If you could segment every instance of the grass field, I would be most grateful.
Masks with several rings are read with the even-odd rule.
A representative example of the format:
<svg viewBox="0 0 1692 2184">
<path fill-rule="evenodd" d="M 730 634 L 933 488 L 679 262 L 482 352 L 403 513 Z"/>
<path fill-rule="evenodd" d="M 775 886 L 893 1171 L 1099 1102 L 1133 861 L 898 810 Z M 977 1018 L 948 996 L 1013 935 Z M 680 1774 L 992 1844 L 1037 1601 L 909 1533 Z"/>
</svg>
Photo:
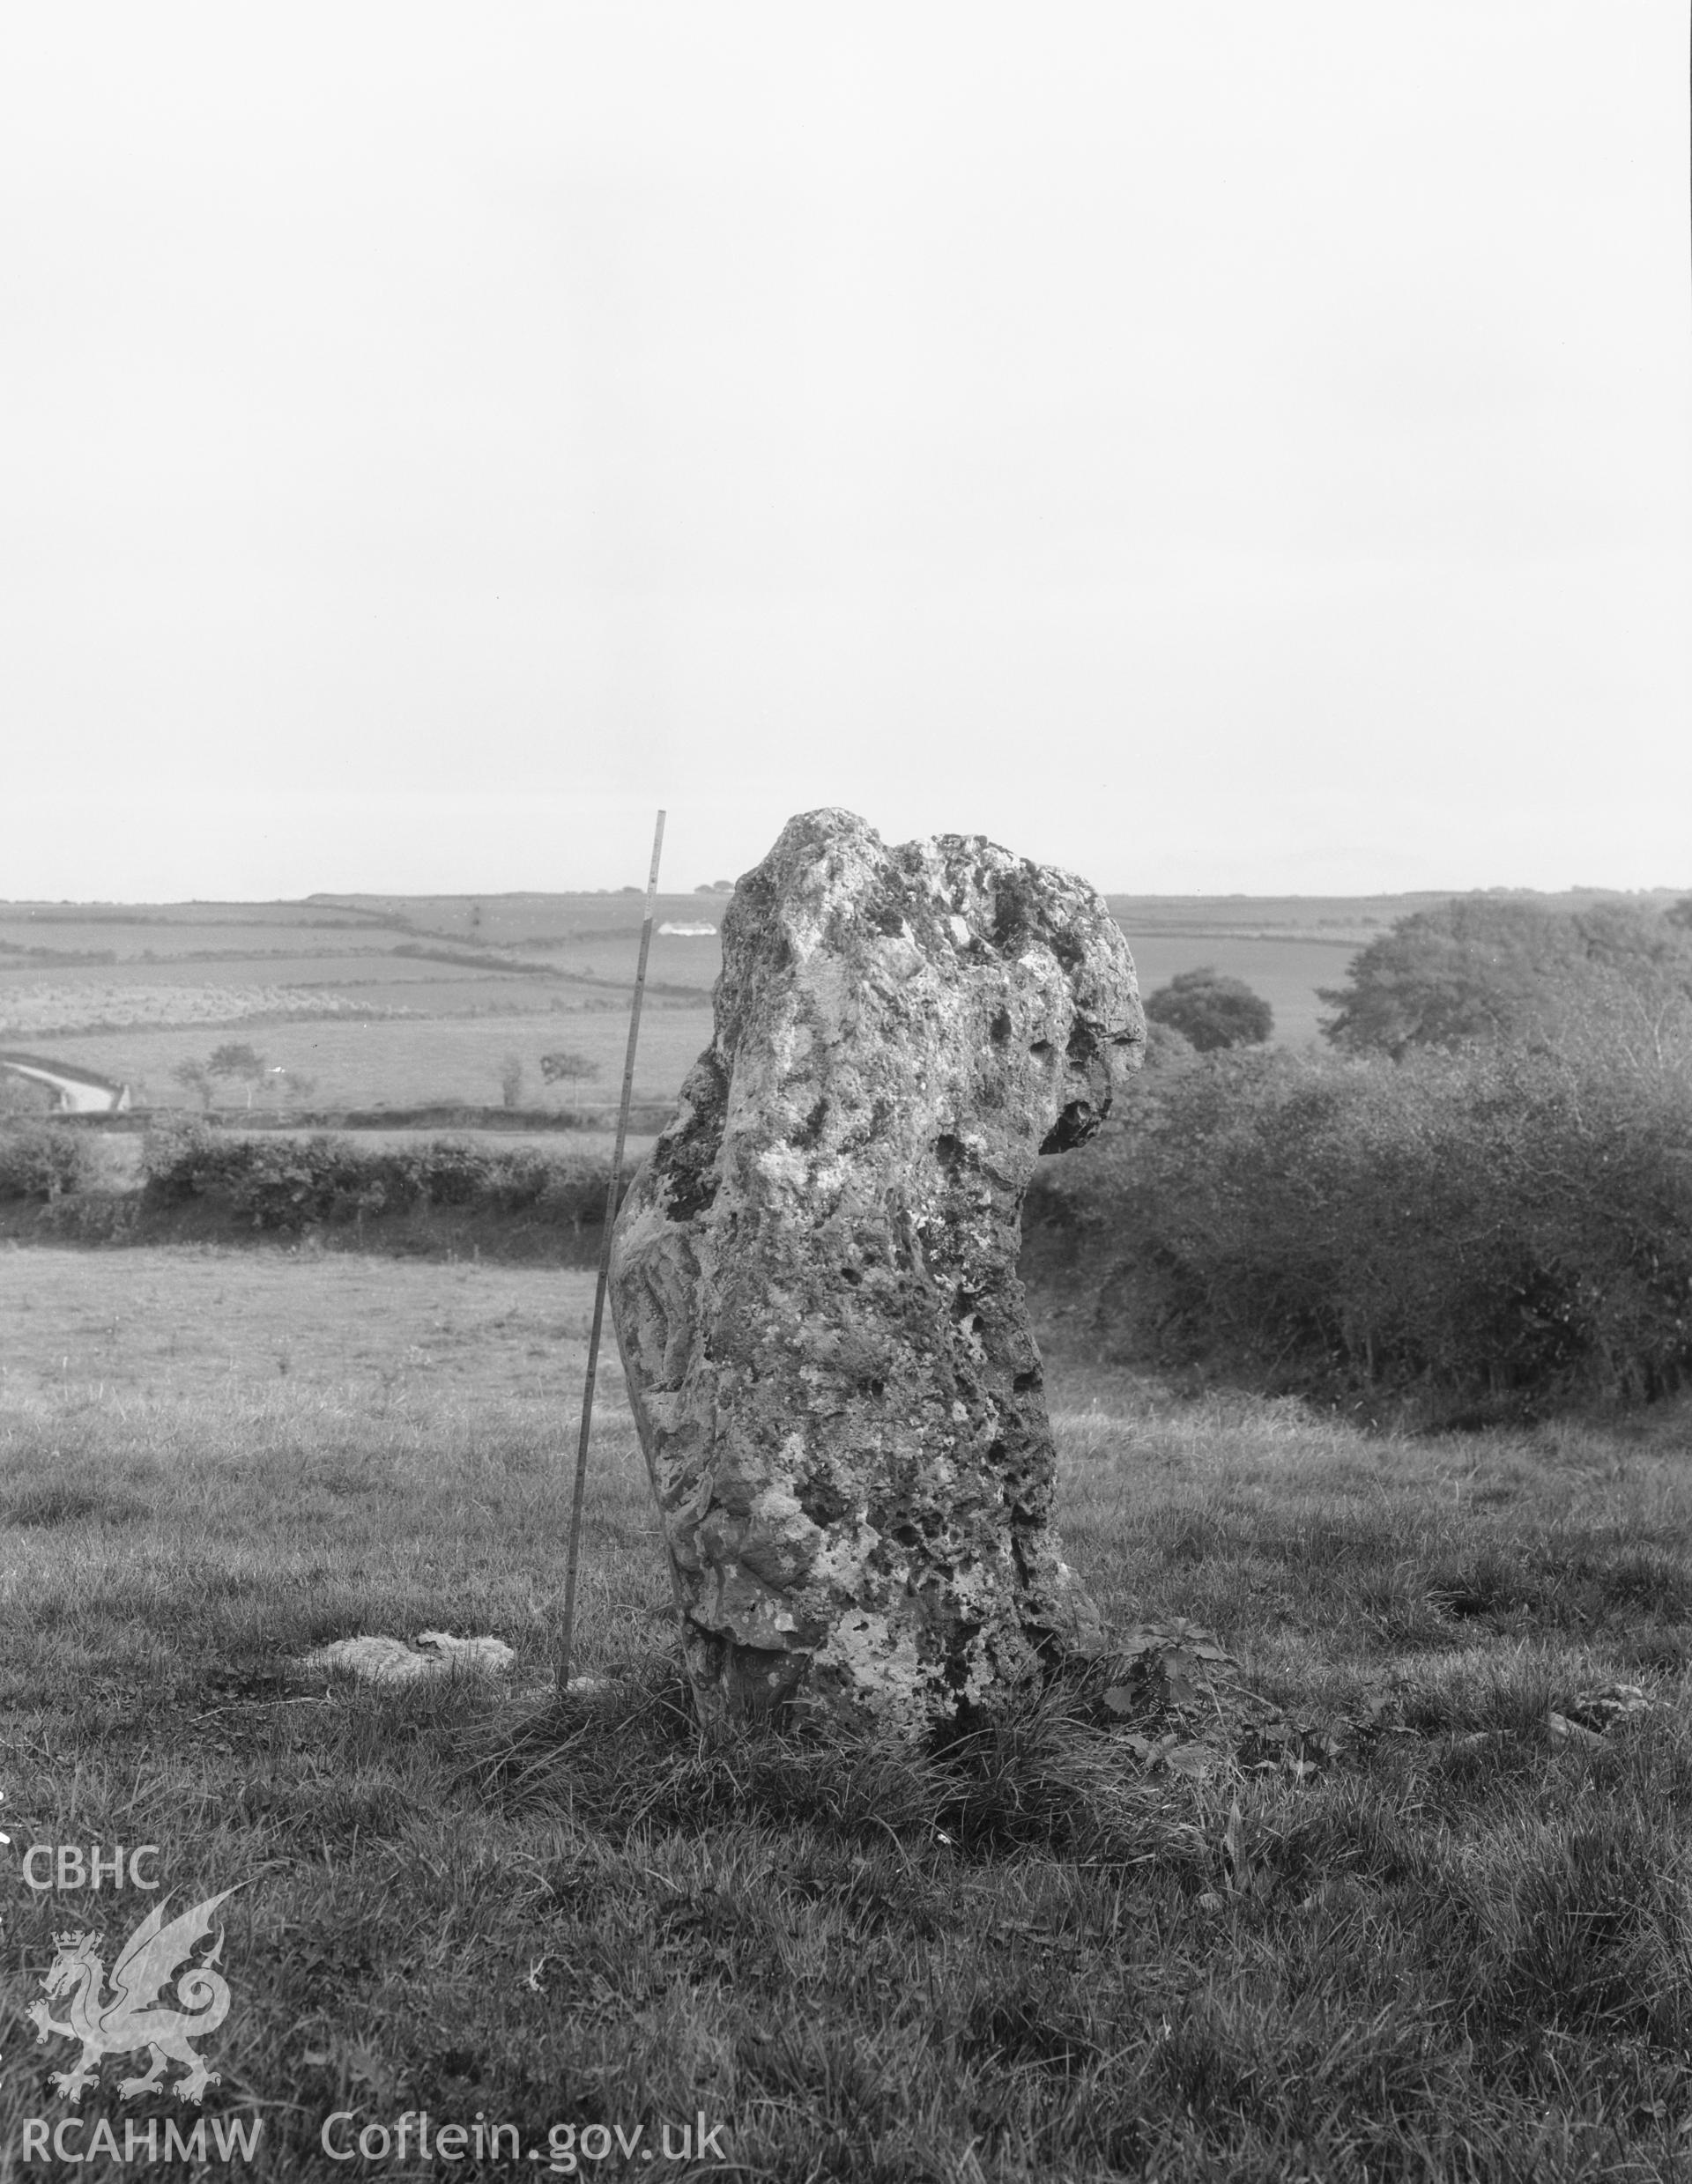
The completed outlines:
<svg viewBox="0 0 1692 2184">
<path fill-rule="evenodd" d="M 1122 1634 L 1188 1617 L 1234 1658 L 1164 1677 L 1122 1721 L 1084 1683 L 943 1758 L 764 1741 L 701 1751 L 678 1699 L 656 1525 L 613 1366 L 597 1413 L 579 1666 L 607 1684 L 547 1711 L 590 1277 L 227 1251 L 0 1252 L 0 1520 L 4 1523 L 4 1811 L 11 1847 L 152 1844 L 176 1909 L 225 1889 L 229 2018 L 206 2040 L 212 2121 L 263 2124 L 249 2173 L 268 2178 L 623 2173 L 946 2184 L 1037 2179 L 1671 2179 L 1692 2154 L 1692 1695 L 1687 1417 L 1415 1441 L 1362 1436 L 1282 1402 L 1177 1403 L 1146 1384 L 1050 1360 L 1068 1549 Z M 22 2158 L 30 2120 L 84 2116 L 76 2151 L 190 2113 L 155 2093 L 118 2100 L 119 2056 L 74 2113 L 47 2083 L 75 2050 L 38 2047 L 25 2017 L 63 1927 L 99 1925 L 111 1953 L 155 1899 L 17 1887 L 8 1894 L 0 2067 L 0 2177 L 118 2173 Z M 517 1650 L 511 1691 L 470 1680 L 385 1694 L 304 1675 L 291 1664 L 330 1637 L 493 1632 Z M 463 2161 L 395 2155 L 336 2163 L 321 2146 L 418 2110 L 465 2132 Z"/>
<path fill-rule="evenodd" d="M 198 1103 L 172 1079 L 171 1070 L 182 1061 L 203 1061 L 219 1040 L 238 1038 L 256 1047 L 269 1063 L 315 1083 L 311 1106 L 366 1108 L 441 1104 L 498 1105 L 505 1056 L 515 1054 L 523 1066 L 522 1106 L 563 1107 L 616 1105 L 628 1033 L 626 1001 L 553 1014 L 251 1025 L 218 1033 L 178 1026 L 131 1033 L 80 1033 L 36 1044 L 38 1050 L 131 1084 L 137 1105 Z M 635 1087 L 636 1100 L 668 1101 L 712 1033 L 709 1004 L 690 1007 L 649 1002 L 642 1017 Z M 542 1055 L 567 1048 L 581 1052 L 598 1065 L 599 1076 L 577 1084 L 546 1085 L 538 1070 Z M 219 1111 L 238 1110 L 245 1095 L 236 1084 L 218 1087 Z"/>
</svg>

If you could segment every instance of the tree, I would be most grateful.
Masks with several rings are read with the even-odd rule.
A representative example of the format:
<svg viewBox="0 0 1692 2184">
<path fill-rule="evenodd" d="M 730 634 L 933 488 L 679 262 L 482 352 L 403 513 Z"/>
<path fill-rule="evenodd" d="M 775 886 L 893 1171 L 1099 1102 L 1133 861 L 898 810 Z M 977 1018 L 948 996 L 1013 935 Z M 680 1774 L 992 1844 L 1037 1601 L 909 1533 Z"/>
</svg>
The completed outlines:
<svg viewBox="0 0 1692 2184">
<path fill-rule="evenodd" d="M 1319 992 L 1337 1013 L 1322 1025 L 1325 1035 L 1342 1049 L 1402 1056 L 1413 1048 L 1457 1046 L 1469 1040 L 1558 1040 L 1599 1022 L 1618 1032 L 1636 1017 L 1643 1027 L 1684 1006 L 1692 988 L 1692 936 L 1666 916 L 1614 901 L 1573 912 L 1529 900 L 1478 894 L 1461 897 L 1399 921 L 1353 959 L 1346 986 Z"/>
<path fill-rule="evenodd" d="M 579 1081 L 596 1079 L 600 1074 L 600 1065 L 597 1061 L 575 1050 L 562 1049 L 543 1055 L 538 1061 L 543 1079 L 548 1083 L 568 1082 L 571 1107 L 576 1104 Z"/>
<path fill-rule="evenodd" d="M 508 1110 L 516 1109 L 520 1103 L 524 1077 L 524 1064 L 522 1056 L 514 1052 L 506 1055 L 501 1060 L 499 1077 L 503 1105 Z"/>
<path fill-rule="evenodd" d="M 268 1068 L 263 1057 L 249 1043 L 226 1042 L 215 1048 L 205 1064 L 206 1072 L 212 1077 L 226 1077 L 244 1083 L 247 1087 L 246 1107 L 250 1109 L 255 1092 L 263 1083 Z"/>
<path fill-rule="evenodd" d="M 1148 1019 L 1181 1033 L 1200 1052 L 1264 1043 L 1273 1030 L 1272 1006 L 1240 979 L 1219 974 L 1213 966 L 1206 966 L 1176 974 L 1170 983 L 1152 995 L 1144 1004 Z"/>
<path fill-rule="evenodd" d="M 170 1070 L 172 1080 L 198 1097 L 204 1111 L 210 1112 L 212 1102 L 214 1085 L 206 1064 L 190 1057 L 175 1063 Z"/>
<path fill-rule="evenodd" d="M 278 1105 L 295 1107 L 308 1102 L 317 1088 L 316 1077 L 293 1071 L 282 1066 L 276 1066 L 268 1072 Z"/>
</svg>

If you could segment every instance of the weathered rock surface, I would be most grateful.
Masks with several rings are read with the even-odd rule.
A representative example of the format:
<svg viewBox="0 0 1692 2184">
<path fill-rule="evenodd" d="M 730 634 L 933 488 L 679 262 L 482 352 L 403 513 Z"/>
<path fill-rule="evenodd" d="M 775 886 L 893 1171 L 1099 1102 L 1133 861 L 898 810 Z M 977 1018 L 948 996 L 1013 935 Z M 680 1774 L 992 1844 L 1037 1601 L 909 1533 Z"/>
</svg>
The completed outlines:
<svg viewBox="0 0 1692 2184">
<path fill-rule="evenodd" d="M 794 818 L 762 863 L 740 880 L 724 919 L 713 1040 L 686 1081 L 678 1114 L 634 1181 L 615 1229 L 610 1293 L 629 1393 L 657 1494 L 684 1609 L 688 1667 L 706 1720 L 795 1704 L 907 1735 L 1001 1697 L 1068 1651 L 1097 1645 L 1097 1614 L 1064 1561 L 1051 1521 L 1055 1463 L 1038 1358 L 1015 1270 L 1021 1199 L 1036 1157 L 1089 1137 L 1143 1048 L 1144 1025 L 1131 955 L 1102 899 L 1082 881 L 973 837 L 946 836 L 890 848 L 851 813 L 827 810 Z"/>
</svg>

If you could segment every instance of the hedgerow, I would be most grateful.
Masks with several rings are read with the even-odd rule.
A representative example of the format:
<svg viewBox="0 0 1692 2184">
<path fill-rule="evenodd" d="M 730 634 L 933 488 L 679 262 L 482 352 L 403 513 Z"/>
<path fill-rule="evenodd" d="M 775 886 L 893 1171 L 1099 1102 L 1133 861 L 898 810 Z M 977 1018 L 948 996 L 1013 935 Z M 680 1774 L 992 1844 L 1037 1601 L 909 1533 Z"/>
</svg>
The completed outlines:
<svg viewBox="0 0 1692 2184">
<path fill-rule="evenodd" d="M 1609 1056 L 1475 1049 L 1392 1062 L 1221 1053 L 1136 1089 L 1122 1123 L 1030 1197 L 1032 1221 L 1068 1226 L 1073 1255 L 1093 1282 L 1098 1330 L 1118 1353 L 1147 1363 L 1201 1365 L 1277 1389 L 1338 1397 L 1414 1396 L 1435 1416 L 1519 1415 L 1585 1398 L 1648 1399 L 1677 1388 L 1692 1371 L 1692 1085 L 1673 1069 L 1645 1070 Z"/>
<path fill-rule="evenodd" d="M 430 1208 L 471 1209 L 503 1216 L 526 1215 L 575 1229 L 602 1220 L 607 1173 L 603 1161 L 523 1147 L 495 1151 L 449 1136 L 411 1148 L 364 1148 L 344 1137 L 322 1133 L 305 1138 L 236 1135 L 198 1122 L 177 1122 L 151 1128 L 142 1153 L 145 1197 L 155 1208 L 180 1207 L 194 1200 L 206 1200 L 259 1230 L 289 1233 Z"/>
<path fill-rule="evenodd" d="M 93 1178 L 94 1161 L 92 1149 L 85 1139 L 48 1122 L 26 1121 L 0 1126 L 0 1200 L 52 1199 L 86 1188 Z"/>
</svg>

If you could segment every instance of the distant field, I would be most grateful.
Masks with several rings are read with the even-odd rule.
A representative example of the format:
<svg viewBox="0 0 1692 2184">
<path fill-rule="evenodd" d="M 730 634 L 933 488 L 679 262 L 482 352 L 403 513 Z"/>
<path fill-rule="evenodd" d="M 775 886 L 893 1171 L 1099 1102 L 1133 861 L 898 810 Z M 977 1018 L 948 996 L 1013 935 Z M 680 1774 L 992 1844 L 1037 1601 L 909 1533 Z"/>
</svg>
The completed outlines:
<svg viewBox="0 0 1692 2184">
<path fill-rule="evenodd" d="M 276 1067 L 315 1079 L 318 1105 L 391 1106 L 498 1099 L 503 1056 L 516 1053 L 524 1064 L 524 1103 L 568 1105 L 566 1088 L 542 1086 L 538 1056 L 565 1046 L 588 1053 L 602 1073 L 585 1098 L 614 1101 L 640 932 L 642 899 L 625 893 L 396 898 L 325 895 L 294 903 L 141 905 L 0 904 L 0 1044 L 52 1052 L 130 1083 L 140 1103 L 180 1102 L 172 1066 L 205 1058 L 227 1027 Z M 1316 1036 L 1324 1010 L 1317 989 L 1342 983 L 1354 951 L 1403 916 L 1444 898 L 1422 894 L 1345 898 L 1110 897 L 1147 993 L 1201 964 L 1243 979 L 1272 1003 L 1277 1041 L 1299 1045 Z M 717 937 L 658 935 L 652 945 L 636 1097 L 668 1101 L 709 1034 L 709 994 L 722 965 Z M 720 923 L 726 897 L 688 893 L 658 898 L 657 922 Z M 239 1106 L 245 1093 L 226 1086 L 219 1103 Z"/>
<path fill-rule="evenodd" d="M 615 1105 L 620 1089 L 627 1030 L 625 1010 L 615 1003 L 607 1008 L 508 1018 L 321 1021 L 237 1026 L 236 1035 L 257 1047 L 270 1064 L 315 1080 L 313 1106 L 366 1107 L 463 1103 L 480 1106 L 499 1102 L 504 1056 L 515 1054 L 523 1064 L 523 1106 Z M 55 1055 L 131 1084 L 137 1105 L 182 1104 L 189 1098 L 171 1078 L 172 1065 L 186 1060 L 203 1060 L 224 1033 L 190 1026 L 62 1035 L 52 1042 Z M 637 1100 L 669 1100 L 710 1036 L 710 1010 L 649 1004 L 642 1018 L 635 1088 Z M 538 1073 L 541 1055 L 566 1048 L 580 1051 L 599 1064 L 599 1077 L 581 1083 L 573 1099 L 568 1085 L 546 1085 Z M 241 1107 L 244 1095 L 234 1085 L 224 1085 L 218 1094 L 221 1107 Z"/>
<path fill-rule="evenodd" d="M 0 1025 L 4 1025 L 8 982 L 76 981 L 334 986 L 460 981 L 468 974 L 501 987 L 514 981 L 577 988 L 584 979 L 621 988 L 633 980 L 642 922 L 642 901 L 622 897 L 564 896 L 378 903 L 355 911 L 346 904 L 92 906 L 0 904 Z M 708 991 L 721 964 L 714 937 L 657 935 L 648 968 L 651 984 Z M 657 922 L 719 922 L 724 898 L 659 896 Z"/>
<path fill-rule="evenodd" d="M 1318 937 L 1360 944 L 1402 917 L 1449 898 L 1436 894 L 1408 894 L 1383 897 L 1260 898 L 1257 897 L 1152 897 L 1110 895 L 1107 899 L 1113 913 L 1129 933 L 1204 937 L 1213 935 L 1243 938 Z"/>
<path fill-rule="evenodd" d="M 468 897 L 318 896 L 304 906 L 313 916 L 344 915 L 355 909 L 371 920 L 382 919 L 414 934 L 434 934 L 460 943 L 523 947 L 576 938 L 627 939 L 631 963 L 642 924 L 642 898 L 638 889 L 619 893 L 522 893 Z M 661 894 L 657 899 L 657 921 L 718 922 L 730 897 L 725 893 Z"/>
<path fill-rule="evenodd" d="M 219 984 L 227 984 L 232 971 L 266 987 L 335 987 L 353 984 L 429 984 L 455 977 L 451 967 L 438 961 L 348 948 L 306 954 L 293 948 L 275 951 L 229 953 L 211 957 L 200 952 L 164 955 L 154 959 L 124 958 L 113 963 L 77 967 L 75 977 L 30 963 L 15 968 L 0 954 L 0 1009 L 12 989 L 48 981 L 61 988 L 136 988 L 155 986 L 169 991 L 206 984 L 209 970 L 217 972 Z M 473 975 L 508 983 L 534 975 L 516 970 L 478 966 Z"/>
<path fill-rule="evenodd" d="M 173 1024 L 217 1025 L 243 1023 L 256 1018 L 328 1018 L 361 1013 L 359 1003 L 348 995 L 302 985 L 184 983 L 161 986 L 152 981 L 115 985 L 109 977 L 76 981 L 62 975 L 51 982 L 12 981 L 0 987 L 0 1036 L 24 1040 L 85 1028 Z M 372 1011 L 382 1004 L 367 999 L 363 1006 Z"/>
</svg>

